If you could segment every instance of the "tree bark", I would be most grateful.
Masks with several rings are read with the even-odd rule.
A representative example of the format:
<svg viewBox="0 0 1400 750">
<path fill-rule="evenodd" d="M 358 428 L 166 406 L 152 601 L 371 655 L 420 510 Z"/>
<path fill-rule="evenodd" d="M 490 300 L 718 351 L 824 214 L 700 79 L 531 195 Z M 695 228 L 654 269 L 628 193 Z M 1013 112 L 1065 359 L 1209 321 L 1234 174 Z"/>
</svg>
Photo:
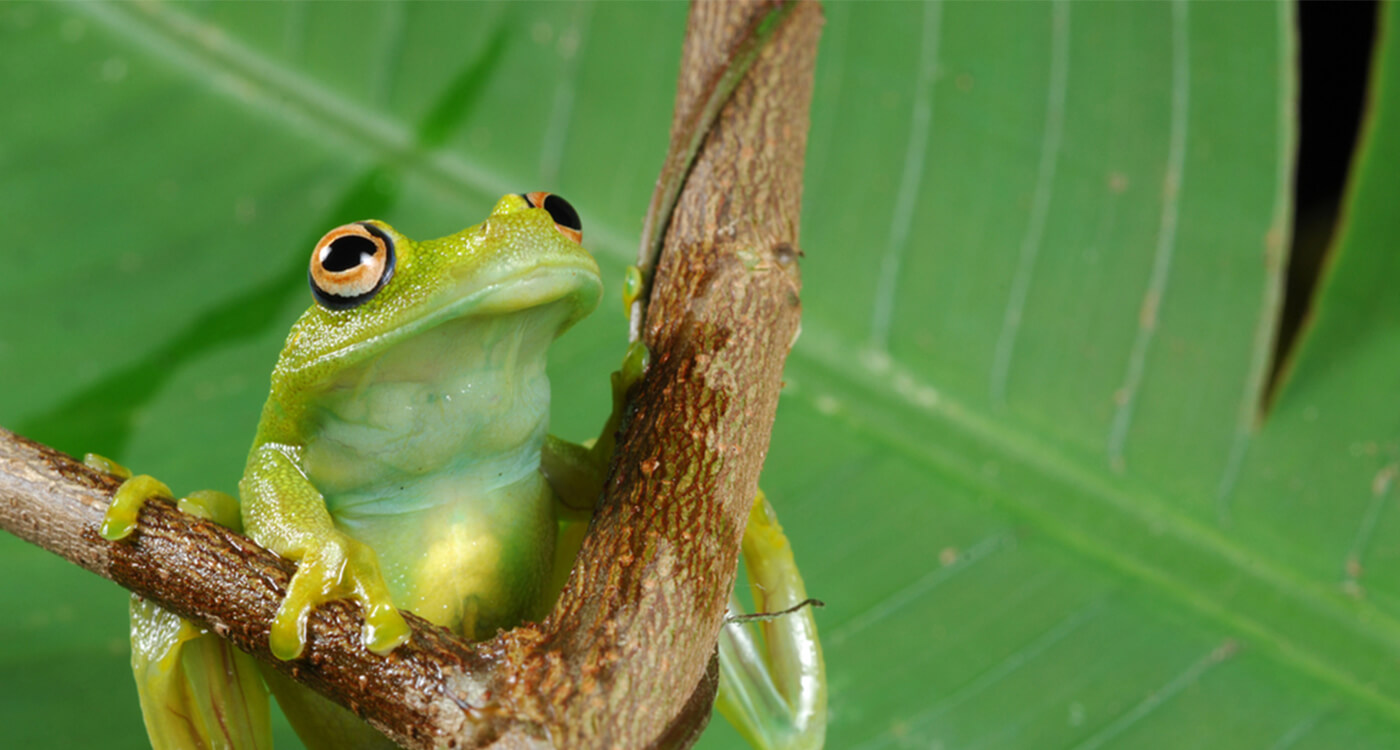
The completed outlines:
<svg viewBox="0 0 1400 750">
<path fill-rule="evenodd" d="M 343 601 L 318 608 L 310 619 L 305 657 L 281 663 L 268 652 L 268 628 L 294 567 L 228 529 L 184 515 L 166 503 L 149 503 L 131 540 L 107 543 L 95 532 L 118 483 L 57 452 L 0 429 L 0 526 L 215 631 L 290 676 L 356 711 L 404 747 L 689 747 L 706 724 L 716 688 L 715 646 L 734 580 L 739 546 L 768 444 L 786 355 L 796 334 L 799 314 L 798 233 L 803 161 L 820 11 L 815 2 L 696 2 L 688 24 L 671 149 L 645 229 L 640 264 L 649 272 L 658 242 L 665 237 L 647 305 L 633 316 L 652 363 L 630 398 L 611 473 L 568 586 L 545 623 L 526 624 L 484 643 L 468 644 L 412 615 L 412 640 L 385 658 L 361 647 L 359 610 Z"/>
</svg>

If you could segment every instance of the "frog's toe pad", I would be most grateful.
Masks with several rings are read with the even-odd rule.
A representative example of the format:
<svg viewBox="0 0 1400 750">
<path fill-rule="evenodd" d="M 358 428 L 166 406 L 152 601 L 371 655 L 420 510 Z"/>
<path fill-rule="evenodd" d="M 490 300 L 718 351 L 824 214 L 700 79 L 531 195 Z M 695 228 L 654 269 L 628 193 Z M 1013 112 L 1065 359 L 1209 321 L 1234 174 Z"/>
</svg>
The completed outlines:
<svg viewBox="0 0 1400 750">
<path fill-rule="evenodd" d="M 111 459 L 96 453 L 86 453 L 83 462 L 89 468 L 112 475 L 124 480 L 131 478 L 132 474 L 130 470 L 121 464 Z"/>
<path fill-rule="evenodd" d="M 388 601 L 375 606 L 364 609 L 365 624 L 362 637 L 365 647 L 373 653 L 383 656 L 388 654 L 408 640 L 411 635 L 411 630 L 400 612 Z"/>
<path fill-rule="evenodd" d="M 289 596 L 281 605 L 270 627 L 269 640 L 269 647 L 272 653 L 277 659 L 285 661 L 299 657 L 304 649 L 305 641 L 304 634 L 306 621 L 313 606 L 308 602 L 297 603 Z"/>
</svg>

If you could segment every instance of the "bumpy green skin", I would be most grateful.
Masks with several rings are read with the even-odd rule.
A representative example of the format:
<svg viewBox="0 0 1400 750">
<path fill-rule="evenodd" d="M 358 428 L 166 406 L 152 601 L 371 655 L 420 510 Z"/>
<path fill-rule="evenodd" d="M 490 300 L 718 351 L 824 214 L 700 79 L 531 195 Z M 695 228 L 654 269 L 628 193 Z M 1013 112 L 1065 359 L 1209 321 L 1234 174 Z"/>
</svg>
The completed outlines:
<svg viewBox="0 0 1400 750">
<path fill-rule="evenodd" d="M 613 380 L 613 412 L 595 445 L 579 446 L 547 435 L 549 388 L 544 368 L 547 349 L 555 337 L 595 308 L 602 290 L 597 265 L 588 252 L 558 231 L 548 213 L 513 194 L 502 198 L 485 222 L 445 238 L 419 244 L 376 222 L 393 240 L 397 260 L 392 279 L 361 306 L 339 311 L 313 306 L 294 325 L 279 359 L 240 487 L 241 521 L 249 537 L 299 564 L 271 629 L 271 651 L 286 660 L 303 652 L 307 614 L 325 601 L 356 599 L 366 617 L 365 645 L 387 654 L 409 636 L 400 607 L 476 641 L 547 612 L 567 577 L 611 456 L 627 387 L 646 369 L 646 347 L 633 346 Z M 229 747 L 266 747 L 265 709 L 258 709 L 259 687 L 250 683 L 251 662 L 219 640 L 151 607 L 133 607 L 134 661 L 149 733 L 159 748 L 189 746 L 187 718 L 194 709 L 216 713 L 244 703 L 246 718 L 227 736 L 205 738 Z M 769 662 L 790 674 L 777 678 L 775 700 L 720 701 L 727 714 L 758 747 L 813 747 L 821 744 L 825 696 L 814 626 L 807 611 L 768 633 L 772 655 L 737 650 L 742 668 L 726 671 L 726 692 L 757 696 L 755 684 L 774 689 Z M 308 748 L 389 746 L 386 739 L 347 711 L 269 669 L 262 674 Z M 779 600 L 801 595 L 801 581 L 776 521 L 751 526 L 744 548 L 752 566 L 772 553 L 787 581 L 764 580 Z M 143 499 L 171 493 L 150 477 L 134 477 L 119 492 L 104 532 L 116 539 L 130 532 Z M 228 496 L 198 493 L 181 505 L 236 527 Z M 227 686 L 199 665 L 221 656 L 241 666 Z M 781 658 L 793 650 L 807 659 Z M 813 695 L 823 710 L 813 716 Z"/>
<path fill-rule="evenodd" d="M 380 224 L 393 240 L 398 259 L 393 278 L 364 305 L 343 311 L 312 307 L 293 327 L 277 367 L 240 488 L 245 526 L 253 540 L 300 564 L 272 630 L 272 651 L 284 659 L 301 654 L 306 612 L 328 599 L 355 597 L 367 613 L 366 645 L 384 654 L 409 635 L 395 604 L 471 638 L 483 637 L 538 610 L 546 589 L 557 524 L 554 495 L 538 469 L 547 426 L 548 388 L 544 367 L 547 348 L 556 335 L 594 308 L 602 290 L 596 263 L 582 247 L 560 235 L 546 210 L 533 209 L 519 196 L 506 196 L 484 223 L 437 241 L 417 243 Z"/>
</svg>

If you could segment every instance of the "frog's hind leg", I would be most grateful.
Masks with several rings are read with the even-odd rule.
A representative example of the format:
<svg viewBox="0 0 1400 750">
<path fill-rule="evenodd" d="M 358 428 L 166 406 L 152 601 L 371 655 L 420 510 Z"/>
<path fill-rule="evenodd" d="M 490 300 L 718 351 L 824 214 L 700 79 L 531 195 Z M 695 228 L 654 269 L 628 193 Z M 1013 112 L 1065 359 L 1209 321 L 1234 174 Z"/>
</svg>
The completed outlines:
<svg viewBox="0 0 1400 750">
<path fill-rule="evenodd" d="M 234 750 L 263 750 L 272 748 L 267 693 L 259 676 L 256 662 L 225 640 L 200 629 L 188 621 L 134 594 L 131 599 L 132 665 L 145 724 L 152 747 L 158 750 L 193 750 L 223 748 Z"/>
<path fill-rule="evenodd" d="M 260 678 L 255 660 L 215 635 L 133 593 L 130 604 L 132 665 L 146 729 L 153 748 L 160 750 L 206 749 L 261 750 L 272 748 L 267 693 Z M 171 493 L 164 484 L 147 475 L 132 477 L 128 469 L 107 459 L 89 453 L 85 464 L 126 479 L 115 495 L 102 527 L 103 536 L 115 540 L 127 537 L 134 528 L 141 506 L 153 498 L 170 499 Z M 208 490 L 193 493 L 177 501 L 181 510 L 237 530 L 241 529 L 237 500 L 225 493 Z"/>
<path fill-rule="evenodd" d="M 784 614 L 762 618 L 760 639 L 750 623 L 735 620 L 724 626 L 719 641 L 721 672 L 716 706 L 753 747 L 763 750 L 820 748 L 824 742 L 826 715 L 826 689 L 823 662 L 811 606 L 802 606 L 808 598 L 790 546 L 769 503 L 760 491 L 753 507 L 741 545 L 755 606 L 759 612 Z"/>
</svg>

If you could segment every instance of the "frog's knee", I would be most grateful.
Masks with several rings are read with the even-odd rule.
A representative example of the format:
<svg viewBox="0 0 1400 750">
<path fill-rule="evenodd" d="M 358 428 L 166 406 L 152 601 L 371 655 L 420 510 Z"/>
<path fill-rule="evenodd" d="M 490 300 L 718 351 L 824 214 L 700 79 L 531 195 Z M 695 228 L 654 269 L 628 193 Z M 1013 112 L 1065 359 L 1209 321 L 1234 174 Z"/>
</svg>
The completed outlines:
<svg viewBox="0 0 1400 750">
<path fill-rule="evenodd" d="M 234 649 L 231 644 L 147 600 L 133 594 L 131 602 L 132 667 L 151 746 L 160 750 L 182 750 L 186 748 L 266 748 L 271 746 L 266 693 L 252 658 Z"/>
</svg>

